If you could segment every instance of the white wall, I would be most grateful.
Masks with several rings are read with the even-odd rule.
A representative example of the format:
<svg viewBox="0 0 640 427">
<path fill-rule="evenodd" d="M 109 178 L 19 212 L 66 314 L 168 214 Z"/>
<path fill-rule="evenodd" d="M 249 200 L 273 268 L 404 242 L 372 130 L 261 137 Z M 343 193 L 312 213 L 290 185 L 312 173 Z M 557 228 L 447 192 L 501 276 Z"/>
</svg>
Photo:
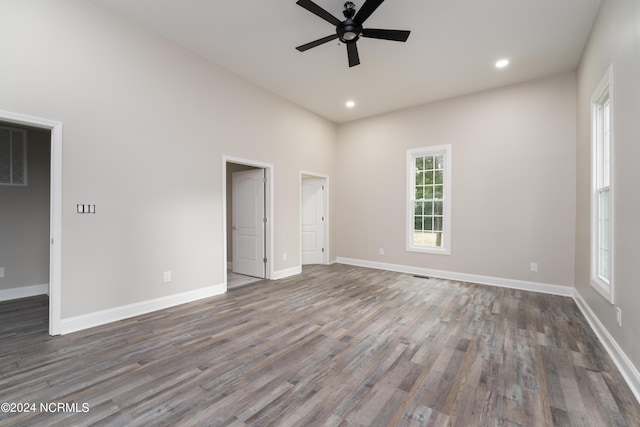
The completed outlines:
<svg viewBox="0 0 640 427">
<path fill-rule="evenodd" d="M 62 249 L 62 319 L 221 284 L 226 262 L 223 255 L 222 155 L 228 155 L 273 164 L 275 184 L 275 270 L 284 270 L 300 265 L 298 217 L 299 169 L 312 170 L 332 175 L 336 133 L 335 125 L 283 100 L 170 43 L 91 4 L 79 0 L 0 2 L 0 55 L 4 63 L 0 85 L 0 109 L 63 122 L 64 127 Z M 97 215 L 79 215 L 74 212 L 77 203 L 96 203 Z M 173 272 L 172 283 L 161 282 L 166 269 Z M 285 252 L 289 255 L 285 262 L 280 255 Z"/>
<path fill-rule="evenodd" d="M 637 335 L 640 330 L 640 287 L 638 283 L 638 269 L 640 233 L 640 194 L 638 187 L 640 180 L 640 121 L 640 3 L 636 0 L 604 0 L 577 71 L 577 205 L 576 230 L 576 288 L 598 319 L 634 364 L 640 370 L 640 340 Z M 613 161 L 615 201 L 614 206 L 614 272 L 615 306 L 609 303 L 591 288 L 589 276 L 590 220 L 590 99 L 610 64 L 614 64 L 614 119 L 613 123 L 614 145 L 614 157 Z M 615 309 L 618 305 L 623 311 L 623 328 L 617 327 Z"/>
<path fill-rule="evenodd" d="M 337 202 L 340 206 L 337 228 L 339 255 L 346 258 L 565 286 L 574 286 L 575 154 L 575 77 L 572 72 L 545 79 L 452 99 L 381 116 L 341 125 L 338 132 L 338 177 Z M 406 149 L 451 143 L 453 152 L 452 236 L 451 255 L 419 254 L 405 251 L 406 207 Z M 530 262 L 538 262 L 539 273 L 529 272 Z M 378 255 L 379 248 L 384 248 L 385 255 Z"/>
</svg>

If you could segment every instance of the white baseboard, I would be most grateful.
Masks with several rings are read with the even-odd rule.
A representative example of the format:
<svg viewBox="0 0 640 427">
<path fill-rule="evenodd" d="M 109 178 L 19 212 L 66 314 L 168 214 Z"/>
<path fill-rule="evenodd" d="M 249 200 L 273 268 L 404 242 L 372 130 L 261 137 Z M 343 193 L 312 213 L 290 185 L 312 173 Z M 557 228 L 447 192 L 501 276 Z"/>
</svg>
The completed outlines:
<svg viewBox="0 0 640 427">
<path fill-rule="evenodd" d="M 167 308 L 186 303 L 222 294 L 226 292 L 226 286 L 221 284 L 182 293 L 159 298 L 87 314 L 61 320 L 61 334 L 66 334 L 113 322 Z"/>
<path fill-rule="evenodd" d="M 588 305 L 577 289 L 574 289 L 574 299 L 579 308 L 589 323 L 592 329 L 597 336 L 623 377 L 633 393 L 636 399 L 640 402 L 640 373 L 625 353 Z"/>
<path fill-rule="evenodd" d="M 511 279 L 462 273 L 431 269 L 426 268 L 393 264 L 362 260 L 338 257 L 337 262 L 343 264 L 413 274 L 451 280 L 522 290 L 549 294 L 573 297 L 573 287 Z"/>
<path fill-rule="evenodd" d="M 0 290 L 0 301 L 5 301 L 24 298 L 41 295 L 47 295 L 49 291 L 49 284 L 44 284 L 40 285 L 34 285 Z"/>
<path fill-rule="evenodd" d="M 302 268 L 301 266 L 297 266 L 291 268 L 282 270 L 274 271 L 272 275 L 271 280 L 276 280 L 285 278 L 293 276 L 302 273 Z"/>
</svg>

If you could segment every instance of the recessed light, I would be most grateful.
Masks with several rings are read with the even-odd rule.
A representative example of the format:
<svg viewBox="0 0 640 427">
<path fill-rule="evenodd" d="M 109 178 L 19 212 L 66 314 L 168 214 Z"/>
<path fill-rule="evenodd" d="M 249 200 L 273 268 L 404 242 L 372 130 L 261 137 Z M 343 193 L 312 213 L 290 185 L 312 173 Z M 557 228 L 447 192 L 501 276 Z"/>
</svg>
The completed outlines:
<svg viewBox="0 0 640 427">
<path fill-rule="evenodd" d="M 509 65 L 509 60 L 507 59 L 501 59 L 495 63 L 496 68 L 504 68 Z"/>
<path fill-rule="evenodd" d="M 347 102 L 346 100 L 345 106 L 348 108 L 354 108 L 355 106 L 355 102 L 352 100 L 348 100 Z"/>
</svg>

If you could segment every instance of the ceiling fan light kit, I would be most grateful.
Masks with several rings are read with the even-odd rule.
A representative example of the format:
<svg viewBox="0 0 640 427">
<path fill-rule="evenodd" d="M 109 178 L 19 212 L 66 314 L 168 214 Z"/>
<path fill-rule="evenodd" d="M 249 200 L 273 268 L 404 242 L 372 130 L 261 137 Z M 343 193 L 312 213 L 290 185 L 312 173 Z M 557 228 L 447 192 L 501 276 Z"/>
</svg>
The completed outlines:
<svg viewBox="0 0 640 427">
<path fill-rule="evenodd" d="M 360 64 L 356 42 L 362 37 L 372 38 L 404 42 L 409 38 L 410 31 L 400 30 L 376 29 L 364 29 L 362 26 L 369 17 L 385 0 L 366 0 L 358 12 L 356 13 L 355 3 L 349 1 L 344 4 L 344 13 L 345 20 L 341 21 L 337 18 L 310 0 L 297 0 L 297 4 L 319 17 L 332 24 L 336 27 L 336 33 L 297 47 L 298 51 L 302 52 L 339 38 L 347 47 L 348 58 L 350 67 Z"/>
</svg>

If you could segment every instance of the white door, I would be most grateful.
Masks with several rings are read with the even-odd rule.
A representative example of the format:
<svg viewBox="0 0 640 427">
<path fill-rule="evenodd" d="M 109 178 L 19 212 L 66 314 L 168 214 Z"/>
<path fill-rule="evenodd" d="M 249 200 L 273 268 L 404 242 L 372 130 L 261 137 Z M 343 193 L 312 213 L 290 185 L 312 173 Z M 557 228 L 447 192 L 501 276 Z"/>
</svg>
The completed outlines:
<svg viewBox="0 0 640 427">
<path fill-rule="evenodd" d="M 324 201 L 325 179 L 318 179 L 310 178 L 308 179 L 302 179 L 301 188 L 301 240 L 302 264 L 320 264 L 324 263 L 325 241 L 324 234 L 325 214 Z"/>
<path fill-rule="evenodd" d="M 265 172 L 262 168 L 232 173 L 232 272 L 261 278 L 265 278 L 265 181 Z"/>
</svg>

